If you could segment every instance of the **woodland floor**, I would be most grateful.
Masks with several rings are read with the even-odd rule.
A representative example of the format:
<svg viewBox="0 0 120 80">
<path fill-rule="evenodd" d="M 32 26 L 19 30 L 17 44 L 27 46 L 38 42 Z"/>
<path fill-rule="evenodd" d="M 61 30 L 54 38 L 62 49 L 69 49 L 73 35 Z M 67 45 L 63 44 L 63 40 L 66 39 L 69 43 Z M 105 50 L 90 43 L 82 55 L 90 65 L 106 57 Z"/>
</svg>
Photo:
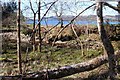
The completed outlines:
<svg viewBox="0 0 120 80">
<path fill-rule="evenodd" d="M 24 41 L 26 38 L 27 37 L 23 36 L 23 41 L 21 45 L 22 57 L 22 61 L 23 73 L 27 73 L 36 72 L 40 71 L 44 69 L 50 69 L 58 67 L 63 66 L 74 64 L 86 61 L 96 57 L 102 54 L 104 54 L 104 51 L 100 41 L 99 36 L 98 34 L 90 34 L 88 35 L 82 35 L 79 37 L 83 44 L 84 48 L 84 56 L 82 53 L 80 46 L 76 40 L 66 41 L 58 45 L 53 46 L 53 47 L 49 44 L 42 44 L 42 51 L 41 53 L 37 51 L 36 52 L 32 52 L 32 45 L 28 44 L 30 43 L 24 42 Z M 15 38 L 11 39 L 10 36 L 16 35 L 16 32 L 8 33 L 5 34 L 8 35 L 4 40 L 3 43 L 3 52 L 0 56 L 1 56 L 0 59 L 1 62 L 0 67 L 2 68 L 0 71 L 0 76 L 5 75 L 5 76 L 16 75 L 18 74 L 17 61 L 16 41 Z M 88 78 L 88 80 L 89 80 L 89 76 L 97 74 L 107 69 L 108 69 L 108 64 L 105 64 L 101 66 L 100 67 L 95 69 L 91 71 L 88 71 L 80 73 L 74 75 L 68 76 L 64 78 L 58 79 L 61 80 L 77 80 L 84 78 Z M 112 41 L 112 43 L 114 47 L 115 50 L 120 50 L 120 41 Z M 120 79 L 120 75 L 118 73 L 118 79 Z M 10 35 L 7 34 L 12 34 Z M 120 65 L 120 60 L 119 63 Z M 27 50 L 28 48 L 28 52 Z"/>
</svg>

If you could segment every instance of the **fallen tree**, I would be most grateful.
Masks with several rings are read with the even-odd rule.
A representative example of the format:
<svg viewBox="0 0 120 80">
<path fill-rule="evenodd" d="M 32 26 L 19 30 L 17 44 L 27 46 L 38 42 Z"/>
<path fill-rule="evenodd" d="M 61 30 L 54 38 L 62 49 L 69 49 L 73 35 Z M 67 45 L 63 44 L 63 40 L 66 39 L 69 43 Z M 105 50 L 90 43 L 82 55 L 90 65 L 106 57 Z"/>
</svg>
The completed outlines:
<svg viewBox="0 0 120 80">
<path fill-rule="evenodd" d="M 8 76 L 2 76 L 2 79 L 5 80 L 9 80 L 7 79 L 12 80 L 16 79 L 18 80 L 18 78 L 21 78 L 23 80 L 46 80 L 47 78 L 52 79 L 56 79 L 72 75 L 78 73 L 92 70 L 108 62 L 108 58 L 107 55 L 102 55 L 100 56 L 99 56 L 95 58 L 88 61 L 72 65 L 68 66 L 61 67 L 54 69 L 46 70 L 48 71 L 44 70 L 39 72 L 36 72 L 25 74 L 22 76 L 12 76 L 6 77 Z M 120 56 L 120 50 L 115 53 L 115 57 L 117 60 Z"/>
</svg>

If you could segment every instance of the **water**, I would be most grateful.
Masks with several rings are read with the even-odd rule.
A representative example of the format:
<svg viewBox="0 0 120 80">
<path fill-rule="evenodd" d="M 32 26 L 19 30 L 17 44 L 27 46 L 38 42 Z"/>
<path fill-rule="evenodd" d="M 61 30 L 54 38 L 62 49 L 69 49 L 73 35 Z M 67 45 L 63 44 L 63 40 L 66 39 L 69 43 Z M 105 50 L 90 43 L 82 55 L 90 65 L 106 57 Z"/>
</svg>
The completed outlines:
<svg viewBox="0 0 120 80">
<path fill-rule="evenodd" d="M 53 25 L 52 26 L 57 24 L 59 21 L 60 20 L 54 19 L 49 19 L 45 21 L 44 18 L 41 22 L 41 25 L 46 26 L 46 22 L 48 26 L 49 25 Z M 98 23 L 95 21 L 90 20 L 88 21 L 77 21 L 76 24 L 83 25 L 91 24 L 96 25 Z M 33 20 L 28 20 L 27 19 L 26 24 L 33 24 Z M 120 24 L 120 22 L 116 21 L 112 22 L 108 22 L 111 24 Z M 63 21 L 64 26 L 65 25 L 69 23 L 69 21 Z M 36 21 L 36 25 L 38 23 L 37 19 Z"/>
</svg>

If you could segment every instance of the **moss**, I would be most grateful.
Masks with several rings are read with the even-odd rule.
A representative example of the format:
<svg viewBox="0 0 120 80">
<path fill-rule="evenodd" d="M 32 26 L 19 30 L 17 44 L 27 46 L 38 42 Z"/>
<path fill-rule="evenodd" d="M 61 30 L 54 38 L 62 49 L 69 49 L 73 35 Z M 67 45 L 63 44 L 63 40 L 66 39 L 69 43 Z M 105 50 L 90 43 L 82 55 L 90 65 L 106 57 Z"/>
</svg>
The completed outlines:
<svg viewBox="0 0 120 80">
<path fill-rule="evenodd" d="M 5 60 L 3 59 L 7 59 L 5 58 L 0 57 L 0 61 Z"/>
<path fill-rule="evenodd" d="M 2 58 L 8 59 L 7 58 L 13 59 L 17 59 L 17 54 L 10 54 L 9 53 L 1 55 L 1 59 Z"/>
<path fill-rule="evenodd" d="M 89 49 L 87 52 L 87 53 L 86 57 L 91 58 L 93 58 L 101 54 L 102 52 L 103 51 L 92 50 L 94 49 Z"/>
</svg>

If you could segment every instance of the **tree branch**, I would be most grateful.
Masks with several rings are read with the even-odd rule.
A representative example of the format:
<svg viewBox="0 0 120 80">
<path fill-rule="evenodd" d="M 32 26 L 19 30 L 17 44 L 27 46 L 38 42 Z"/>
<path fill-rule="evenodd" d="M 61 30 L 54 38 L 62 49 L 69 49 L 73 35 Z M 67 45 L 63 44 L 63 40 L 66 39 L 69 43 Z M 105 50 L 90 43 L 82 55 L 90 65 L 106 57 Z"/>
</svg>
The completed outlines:
<svg viewBox="0 0 120 80">
<path fill-rule="evenodd" d="M 92 5 L 86 8 L 76 16 L 64 27 L 61 29 L 60 30 L 56 36 L 53 42 L 52 47 L 54 45 L 57 38 L 60 33 L 67 27 L 78 17 L 85 11 L 95 5 L 96 4 L 92 4 Z"/>
<path fill-rule="evenodd" d="M 36 28 L 38 25 L 43 19 L 51 8 L 58 0 L 57 0 L 53 2 L 47 10 L 41 19 L 41 20 L 37 23 Z"/>
<path fill-rule="evenodd" d="M 57 24 L 48 30 L 43 33 L 45 33 L 43 38 L 41 39 L 43 40 L 49 32 L 60 24 L 60 22 L 57 23 Z"/>
<path fill-rule="evenodd" d="M 117 7 L 111 5 L 111 4 L 104 2 L 104 6 L 105 5 L 115 10 L 116 11 L 120 12 L 120 9 Z"/>
<path fill-rule="evenodd" d="M 35 13 L 35 12 L 32 6 L 31 0 L 29 0 L 30 6 L 33 13 Z"/>
<path fill-rule="evenodd" d="M 40 20 L 36 25 L 34 29 L 33 28 L 33 33 L 31 35 L 30 40 L 31 40 L 33 36 L 36 31 L 38 26 L 43 19 L 51 8 L 58 0 L 57 0 L 53 2 L 47 10 L 43 16 Z M 29 42 L 30 42 L 30 41 L 29 40 Z"/>
</svg>

